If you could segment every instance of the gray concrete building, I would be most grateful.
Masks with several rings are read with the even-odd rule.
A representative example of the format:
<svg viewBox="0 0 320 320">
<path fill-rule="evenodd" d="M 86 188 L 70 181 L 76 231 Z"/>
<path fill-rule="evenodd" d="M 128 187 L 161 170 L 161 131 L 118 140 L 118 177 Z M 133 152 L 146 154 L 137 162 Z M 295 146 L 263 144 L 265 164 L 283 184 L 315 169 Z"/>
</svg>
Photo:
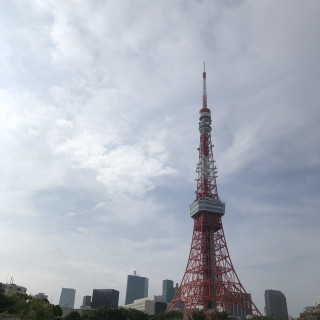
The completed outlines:
<svg viewBox="0 0 320 320">
<path fill-rule="evenodd" d="M 90 310 L 91 308 L 91 296 L 86 295 L 86 296 L 83 297 L 83 302 L 81 306 L 80 307 L 81 310 Z"/>
</svg>

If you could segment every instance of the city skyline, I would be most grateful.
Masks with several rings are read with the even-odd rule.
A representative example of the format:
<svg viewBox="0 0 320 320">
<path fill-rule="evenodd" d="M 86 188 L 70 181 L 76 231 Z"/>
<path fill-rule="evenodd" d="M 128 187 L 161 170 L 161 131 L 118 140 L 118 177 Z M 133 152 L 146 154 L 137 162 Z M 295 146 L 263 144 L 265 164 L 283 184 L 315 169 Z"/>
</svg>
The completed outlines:
<svg viewBox="0 0 320 320">
<path fill-rule="evenodd" d="M 264 309 L 264 289 L 271 288 L 285 293 L 290 316 L 297 316 L 305 306 L 314 304 L 318 291 L 320 258 L 319 239 L 320 153 L 317 142 L 320 138 L 319 109 L 320 3 L 312 0 L 256 1 L 163 1 L 155 3 L 139 0 L 135 2 L 99 1 L 13 1 L 0 3 L 0 167 L 1 185 L 0 208 L 0 252 L 1 256 L 0 281 L 5 283 L 12 275 L 16 284 L 26 287 L 29 293 L 44 292 L 53 303 L 58 304 L 61 287 L 77 289 L 75 307 L 81 305 L 83 296 L 91 294 L 93 288 L 113 288 L 120 291 L 119 305 L 124 305 L 126 277 L 134 271 L 150 279 L 148 295 L 161 294 L 162 279 L 170 279 L 180 284 L 188 257 L 193 224 L 188 208 L 195 198 L 198 133 L 198 112 L 201 105 L 203 60 L 206 61 L 208 101 L 212 114 L 212 138 L 218 175 L 217 181 L 220 198 L 227 204 L 223 223 L 232 262 L 242 283 L 260 310 Z"/>
</svg>

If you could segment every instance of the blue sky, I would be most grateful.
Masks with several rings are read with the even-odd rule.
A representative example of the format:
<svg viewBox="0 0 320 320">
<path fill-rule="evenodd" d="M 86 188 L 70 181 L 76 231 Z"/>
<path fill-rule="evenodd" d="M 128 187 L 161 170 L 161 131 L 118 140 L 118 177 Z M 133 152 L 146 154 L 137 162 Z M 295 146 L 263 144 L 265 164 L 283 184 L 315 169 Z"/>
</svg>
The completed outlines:
<svg viewBox="0 0 320 320">
<path fill-rule="evenodd" d="M 5 282 L 13 276 L 15 282 L 28 288 L 28 293 L 44 292 L 57 304 L 62 286 L 76 289 L 76 307 L 80 306 L 83 296 L 92 293 L 93 288 L 112 288 L 120 291 L 120 304 L 124 303 L 127 275 L 136 270 L 138 274 L 149 278 L 149 294 L 161 294 L 162 279 L 181 280 L 189 252 L 193 226 L 188 207 L 194 198 L 198 142 L 198 112 L 201 105 L 203 60 L 206 60 L 208 104 L 212 111 L 214 155 L 218 169 L 218 187 L 220 198 L 226 202 L 226 214 L 223 221 L 227 242 L 234 266 L 242 283 L 263 313 L 265 288 L 280 290 L 287 296 L 289 315 L 296 316 L 307 305 L 314 305 L 320 292 L 319 206 L 320 150 L 319 105 L 320 3 L 316 1 L 138 1 L 1 1 L 0 6 L 0 161 L 1 188 L 0 205 L 0 281 Z"/>
</svg>

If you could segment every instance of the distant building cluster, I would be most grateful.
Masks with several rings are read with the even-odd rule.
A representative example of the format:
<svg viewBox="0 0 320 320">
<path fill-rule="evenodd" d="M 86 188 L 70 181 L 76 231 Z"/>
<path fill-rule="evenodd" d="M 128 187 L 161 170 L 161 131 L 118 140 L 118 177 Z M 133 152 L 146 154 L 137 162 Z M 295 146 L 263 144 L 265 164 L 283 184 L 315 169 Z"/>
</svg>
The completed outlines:
<svg viewBox="0 0 320 320">
<path fill-rule="evenodd" d="M 133 275 L 128 275 L 127 280 L 125 303 L 124 308 L 130 308 L 139 310 L 151 315 L 166 311 L 168 303 L 170 303 L 174 296 L 178 288 L 178 284 L 174 284 L 173 280 L 163 280 L 162 291 L 162 295 L 148 296 L 149 279 L 145 277 L 140 276 L 134 271 Z M 76 310 L 80 313 L 85 312 L 92 309 L 96 309 L 101 307 L 118 308 L 119 304 L 119 291 L 112 289 L 93 289 L 92 295 L 87 295 L 83 297 L 82 305 Z M 63 317 L 73 310 L 74 310 L 76 291 L 74 288 L 66 288 L 62 287 L 59 301 L 59 305 L 63 311 Z M 5 294 L 8 295 L 15 293 L 27 294 L 27 288 L 15 284 L 12 282 L 9 284 L 2 284 Z M 48 299 L 48 296 L 44 293 L 38 293 L 33 297 L 40 299 Z"/>
<path fill-rule="evenodd" d="M 168 305 L 172 300 L 178 289 L 178 283 L 174 284 L 172 280 L 167 279 L 162 282 L 162 295 L 158 295 L 148 296 L 149 278 L 138 276 L 135 271 L 133 275 L 128 275 L 127 280 L 125 303 L 124 308 L 139 310 L 151 315 L 166 311 Z M 93 289 L 92 295 L 84 295 L 82 305 L 76 310 L 80 313 L 93 309 L 96 309 L 101 307 L 118 308 L 119 304 L 119 291 L 112 289 Z M 291 318 L 288 314 L 287 303 L 285 295 L 279 290 L 269 289 L 265 291 L 265 316 L 279 320 L 283 320 Z M 63 311 L 63 317 L 74 309 L 76 290 L 72 288 L 66 288 L 62 287 L 60 297 L 59 304 Z M 315 306 L 306 306 L 300 316 L 297 320 L 317 320 L 320 316 L 320 302 Z M 5 295 L 10 295 L 16 293 L 26 294 L 28 288 L 12 283 L 1 284 Z M 232 310 L 232 314 L 240 315 L 242 319 L 248 315 L 245 310 L 239 310 L 239 306 L 235 305 Z M 39 299 L 49 299 L 45 293 L 39 293 L 33 296 Z M 249 311 L 252 307 L 250 304 L 251 296 L 249 293 L 249 297 L 242 297 L 242 299 L 248 299 L 248 307 Z"/>
<path fill-rule="evenodd" d="M 302 312 L 297 320 L 316 320 L 320 318 L 320 300 L 316 306 L 307 306 L 305 307 L 303 312 Z"/>
</svg>

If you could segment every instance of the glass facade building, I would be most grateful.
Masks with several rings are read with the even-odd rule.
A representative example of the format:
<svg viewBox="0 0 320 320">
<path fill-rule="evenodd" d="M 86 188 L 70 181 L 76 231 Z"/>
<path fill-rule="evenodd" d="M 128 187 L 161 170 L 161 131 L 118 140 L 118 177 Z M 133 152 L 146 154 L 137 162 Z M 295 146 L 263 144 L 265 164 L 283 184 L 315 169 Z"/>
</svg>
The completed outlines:
<svg viewBox="0 0 320 320">
<path fill-rule="evenodd" d="M 76 290 L 71 288 L 62 288 L 59 302 L 59 306 L 62 308 L 67 308 L 72 309 L 74 308 L 75 296 Z"/>
<path fill-rule="evenodd" d="M 136 275 L 136 273 L 133 274 L 135 275 L 128 275 L 127 282 L 126 296 L 125 301 L 125 305 L 130 304 L 134 302 L 134 300 L 144 298 L 148 296 L 148 287 L 149 279 L 145 277 L 141 277 Z"/>
<path fill-rule="evenodd" d="M 177 289 L 177 284 L 175 288 L 174 286 L 174 282 L 171 280 L 163 280 L 162 292 L 162 296 L 163 296 L 165 302 L 170 303 L 174 296 Z"/>
</svg>

